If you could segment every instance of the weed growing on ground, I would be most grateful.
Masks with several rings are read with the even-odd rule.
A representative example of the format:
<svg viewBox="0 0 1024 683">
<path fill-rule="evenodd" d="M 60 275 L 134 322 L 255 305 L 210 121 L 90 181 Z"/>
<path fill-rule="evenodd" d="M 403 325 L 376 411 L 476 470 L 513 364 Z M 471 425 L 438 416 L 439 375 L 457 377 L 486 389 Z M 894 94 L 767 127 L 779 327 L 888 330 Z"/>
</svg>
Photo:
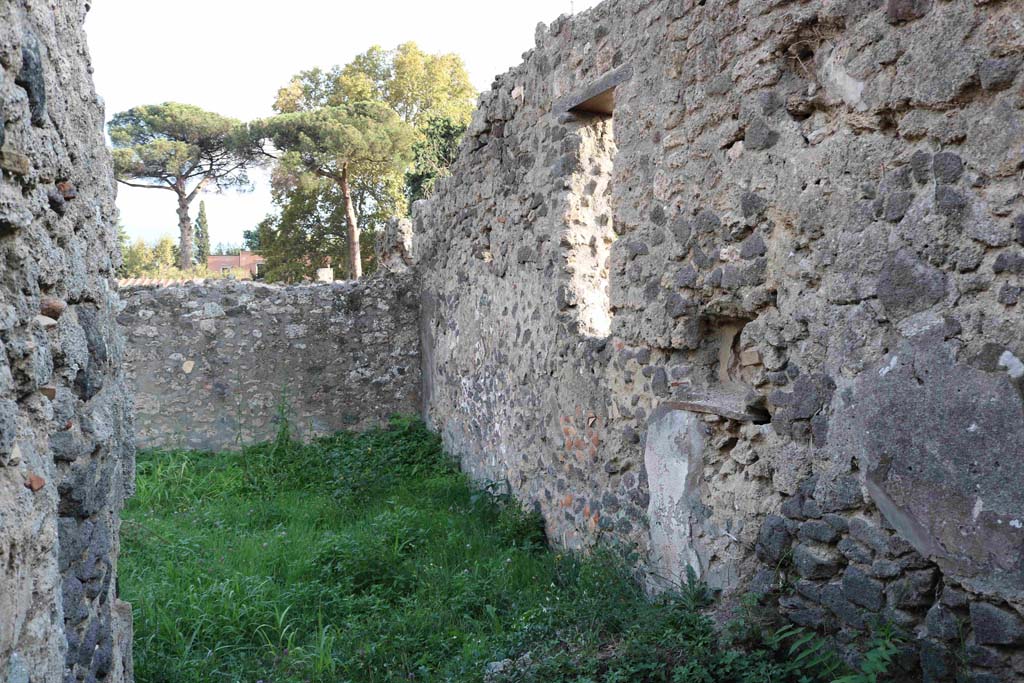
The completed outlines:
<svg viewBox="0 0 1024 683">
<path fill-rule="evenodd" d="M 576 683 L 642 681 L 670 683 L 813 683 L 852 673 L 837 662 L 824 664 L 829 651 L 798 629 L 762 636 L 748 625 L 742 638 L 724 639 L 703 611 L 712 596 L 694 576 L 678 593 L 649 601 L 631 576 L 621 553 L 603 549 L 584 559 L 547 550 L 539 515 L 525 512 L 500 487 L 474 488 L 420 422 L 403 419 L 365 434 L 344 433 L 307 444 L 296 443 L 284 418 L 276 440 L 237 453 L 147 452 L 140 455 L 138 493 L 124 514 L 121 592 L 135 606 L 136 672 L 139 683 L 470 682 L 483 681 L 489 663 L 511 660 L 512 666 L 495 667 L 490 680 Z M 883 642 L 871 665 L 885 665 L 892 657 Z"/>
</svg>

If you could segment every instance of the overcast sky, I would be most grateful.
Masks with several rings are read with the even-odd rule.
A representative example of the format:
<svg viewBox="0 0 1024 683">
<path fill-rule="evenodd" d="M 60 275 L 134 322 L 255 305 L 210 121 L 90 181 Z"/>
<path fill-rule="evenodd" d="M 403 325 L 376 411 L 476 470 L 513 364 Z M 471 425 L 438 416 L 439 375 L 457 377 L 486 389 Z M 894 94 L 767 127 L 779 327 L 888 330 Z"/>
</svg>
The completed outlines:
<svg viewBox="0 0 1024 683">
<path fill-rule="evenodd" d="M 487 90 L 494 77 L 520 62 L 522 53 L 533 47 L 535 27 L 541 21 L 548 23 L 575 6 L 577 12 L 597 4 L 598 0 L 516 0 L 502 3 L 477 0 L 381 0 L 355 3 L 350 0 L 175 0 L 169 4 L 143 0 L 94 0 L 86 25 L 99 93 L 105 102 L 107 117 L 136 105 L 180 101 L 244 120 L 269 115 L 277 90 L 299 71 L 316 66 L 343 64 L 375 43 L 388 49 L 411 39 L 427 52 L 454 52 L 462 56 L 476 88 Z M 269 191 L 262 178 L 254 192 L 246 194 L 204 194 L 211 226 L 211 243 L 241 243 L 242 232 L 258 223 L 271 209 Z M 130 235 L 152 241 L 165 234 L 177 237 L 174 194 L 119 186 L 118 204 L 123 223 Z M 198 200 L 193 206 L 193 216 L 198 212 Z"/>
</svg>

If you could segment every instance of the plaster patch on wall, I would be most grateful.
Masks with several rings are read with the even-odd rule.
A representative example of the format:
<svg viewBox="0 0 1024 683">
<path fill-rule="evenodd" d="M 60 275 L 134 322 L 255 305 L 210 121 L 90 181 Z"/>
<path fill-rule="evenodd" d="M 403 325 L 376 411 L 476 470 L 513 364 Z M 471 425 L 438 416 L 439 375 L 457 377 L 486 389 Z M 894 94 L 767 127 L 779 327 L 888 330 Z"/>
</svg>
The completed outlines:
<svg viewBox="0 0 1024 683">
<path fill-rule="evenodd" d="M 700 576 L 703 569 L 698 551 L 694 545 L 691 515 L 694 507 L 700 503 L 700 488 L 705 440 L 701 416 L 695 413 L 668 408 L 657 411 L 649 421 L 644 459 L 649 485 L 650 500 L 649 504 L 652 588 L 663 589 L 685 585 L 688 566 Z"/>
<path fill-rule="evenodd" d="M 1024 376 L 1024 363 L 1009 351 L 1005 351 L 999 359 L 999 366 L 1006 369 L 1011 378 L 1018 379 Z"/>
<path fill-rule="evenodd" d="M 846 56 L 844 53 L 832 48 L 825 59 L 821 69 L 821 78 L 828 92 L 839 97 L 849 106 L 861 112 L 865 111 L 869 108 L 862 98 L 866 86 L 865 82 L 854 78 L 849 74 L 842 63 Z"/>
</svg>

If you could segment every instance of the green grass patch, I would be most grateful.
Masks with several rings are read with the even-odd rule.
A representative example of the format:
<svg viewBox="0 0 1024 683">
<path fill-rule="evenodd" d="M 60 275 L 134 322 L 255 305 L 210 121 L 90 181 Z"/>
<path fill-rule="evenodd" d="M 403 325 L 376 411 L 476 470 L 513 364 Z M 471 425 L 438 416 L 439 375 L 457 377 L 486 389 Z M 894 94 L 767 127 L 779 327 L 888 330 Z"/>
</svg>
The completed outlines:
<svg viewBox="0 0 1024 683">
<path fill-rule="evenodd" d="M 848 674 L 826 647 L 796 629 L 763 636 L 751 621 L 734 624 L 723 636 L 703 613 L 708 592 L 695 581 L 679 594 L 648 601 L 631 577 L 621 553 L 608 550 L 583 559 L 547 550 L 539 517 L 523 512 L 509 497 L 475 489 L 442 451 L 439 440 L 415 420 L 397 420 L 387 429 L 360 434 L 345 433 L 304 445 L 292 441 L 285 425 L 276 441 L 233 454 L 146 451 L 138 460 L 138 492 L 124 514 L 120 588 L 135 610 L 135 667 L 139 683 L 457 681 L 626 682 L 817 682 Z"/>
</svg>

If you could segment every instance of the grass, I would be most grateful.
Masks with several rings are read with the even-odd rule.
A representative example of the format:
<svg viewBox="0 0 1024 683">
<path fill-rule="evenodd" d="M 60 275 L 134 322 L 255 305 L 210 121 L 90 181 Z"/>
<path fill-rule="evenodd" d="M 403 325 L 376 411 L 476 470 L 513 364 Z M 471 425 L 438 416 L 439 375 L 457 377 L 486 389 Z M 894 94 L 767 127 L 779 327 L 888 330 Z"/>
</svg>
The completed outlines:
<svg viewBox="0 0 1024 683">
<path fill-rule="evenodd" d="M 798 630 L 763 633 L 752 621 L 738 622 L 721 634 L 701 611 L 710 601 L 706 589 L 695 580 L 680 593 L 649 601 L 630 576 L 621 554 L 607 549 L 584 559 L 547 550 L 538 516 L 525 513 L 506 496 L 474 488 L 443 453 L 439 441 L 417 421 L 396 420 L 389 429 L 334 436 L 303 445 L 292 441 L 285 421 L 277 440 L 234 454 L 152 451 L 139 455 L 138 493 L 124 514 L 121 591 L 134 606 L 136 675 L 139 683 L 247 683 L 428 681 L 659 682 L 818 682 L 848 674 L 827 648 Z"/>
</svg>

